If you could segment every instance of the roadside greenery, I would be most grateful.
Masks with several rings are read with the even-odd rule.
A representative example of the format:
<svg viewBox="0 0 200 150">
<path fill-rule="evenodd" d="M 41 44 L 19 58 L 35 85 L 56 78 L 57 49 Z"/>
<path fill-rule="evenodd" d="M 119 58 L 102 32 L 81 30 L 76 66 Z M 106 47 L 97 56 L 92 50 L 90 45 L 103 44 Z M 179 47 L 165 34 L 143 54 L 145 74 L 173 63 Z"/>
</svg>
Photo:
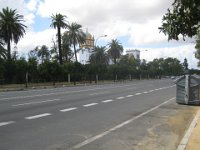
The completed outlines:
<svg viewBox="0 0 200 150">
<path fill-rule="evenodd" d="M 50 26 L 57 29 L 57 41 L 52 40 L 52 45 L 50 48 L 45 45 L 39 45 L 28 51 L 28 56 L 19 56 L 17 51 L 11 51 L 11 42 L 17 43 L 25 33 L 26 26 L 23 23 L 23 16 L 18 14 L 16 10 L 5 8 L 0 13 L 0 84 L 15 83 L 32 83 L 51 82 L 55 85 L 55 82 L 65 82 L 69 80 L 75 84 L 78 82 L 90 82 L 100 80 L 111 80 L 118 81 L 116 80 L 147 79 L 151 78 L 154 79 L 158 79 L 162 76 L 176 76 L 184 74 L 184 70 L 188 65 L 186 59 L 183 65 L 177 58 L 155 59 L 150 62 L 145 62 L 147 61 L 137 59 L 130 55 L 123 55 L 123 45 L 116 39 L 110 40 L 112 41 L 107 44 L 108 48 L 104 47 L 95 46 L 89 59 L 89 63 L 84 65 L 79 63 L 77 59 L 77 52 L 81 50 L 78 45 L 85 43 L 86 34 L 82 30 L 82 26 L 77 23 L 69 23 L 65 21 L 66 16 L 59 14 L 51 15 L 52 23 Z M 62 35 L 61 30 L 64 27 L 66 30 Z"/>
</svg>

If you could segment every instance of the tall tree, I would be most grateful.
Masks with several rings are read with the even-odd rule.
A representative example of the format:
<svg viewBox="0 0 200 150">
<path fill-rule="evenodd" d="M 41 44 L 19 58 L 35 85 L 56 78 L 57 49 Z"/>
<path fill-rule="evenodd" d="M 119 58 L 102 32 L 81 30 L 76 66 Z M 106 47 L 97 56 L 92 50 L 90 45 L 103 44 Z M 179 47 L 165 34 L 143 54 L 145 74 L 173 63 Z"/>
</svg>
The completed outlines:
<svg viewBox="0 0 200 150">
<path fill-rule="evenodd" d="M 49 51 L 47 46 L 45 45 L 43 45 L 40 49 L 39 47 L 38 54 L 38 56 L 41 60 L 43 64 L 44 61 L 48 61 L 50 58 L 50 51 Z"/>
<path fill-rule="evenodd" d="M 62 37 L 62 43 L 63 57 L 67 62 L 71 62 L 70 61 L 74 54 L 72 51 L 71 47 L 70 46 L 70 38 L 67 32 L 64 32 L 63 36 Z"/>
<path fill-rule="evenodd" d="M 183 40 L 185 36 L 191 37 L 197 34 L 197 30 L 200 26 L 199 21 L 200 23 L 200 1 L 198 0 L 174 0 L 173 4 L 172 5 L 172 10 L 168 9 L 168 11 L 163 17 L 162 21 L 162 25 L 163 26 L 159 27 L 160 31 L 167 35 L 168 35 L 168 40 L 172 40 L 173 39 L 178 40 L 179 38 L 178 36 L 181 34 L 183 36 Z"/>
<path fill-rule="evenodd" d="M 109 58 L 107 52 L 106 54 L 106 50 L 105 47 L 97 47 L 99 46 L 95 47 L 95 48 L 89 59 L 90 63 L 93 64 L 103 64 L 107 65 L 109 62 Z"/>
<path fill-rule="evenodd" d="M 26 26 L 20 22 L 24 22 L 23 15 L 18 14 L 16 9 L 14 10 L 11 9 L 7 7 L 2 9 L 2 12 L 0 12 L 0 35 L 1 35 L 3 40 L 7 45 L 7 56 L 8 60 L 11 60 L 11 42 L 13 41 L 17 44 L 20 39 L 21 38 L 23 37 L 25 33 L 25 30 Z"/>
<path fill-rule="evenodd" d="M 123 47 L 120 42 L 116 39 L 114 39 L 109 43 L 108 44 L 109 48 L 108 52 L 109 56 L 113 59 L 114 63 L 115 65 L 117 61 L 117 59 L 119 59 L 123 52 Z"/>
<path fill-rule="evenodd" d="M 50 26 L 54 28 L 57 28 L 58 46 L 59 54 L 59 60 L 60 64 L 63 64 L 62 56 L 61 41 L 61 28 L 65 28 L 67 27 L 67 23 L 65 23 L 65 18 L 67 17 L 63 15 L 59 13 L 60 14 L 53 15 L 51 16 L 52 20 L 52 24 Z"/>
<path fill-rule="evenodd" d="M 72 23 L 69 25 L 68 25 L 67 29 L 68 27 L 68 31 L 66 33 L 69 38 L 69 44 L 73 46 L 74 48 L 74 52 L 76 61 L 77 63 L 77 54 L 76 45 L 85 43 L 86 34 L 85 34 L 81 28 L 83 27 L 81 25 L 74 22 Z"/>
</svg>

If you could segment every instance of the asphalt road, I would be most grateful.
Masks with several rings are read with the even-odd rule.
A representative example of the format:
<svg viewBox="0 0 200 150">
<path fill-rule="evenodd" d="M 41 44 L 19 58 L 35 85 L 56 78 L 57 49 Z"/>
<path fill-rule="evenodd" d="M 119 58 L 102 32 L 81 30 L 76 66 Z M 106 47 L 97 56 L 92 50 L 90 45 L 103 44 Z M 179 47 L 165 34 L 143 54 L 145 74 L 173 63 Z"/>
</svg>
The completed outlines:
<svg viewBox="0 0 200 150">
<path fill-rule="evenodd" d="M 95 150 L 104 149 L 99 145 L 103 145 L 105 140 L 108 140 L 110 134 L 121 130 L 121 128 L 125 127 L 134 122 L 137 123 L 138 119 L 166 104 L 175 98 L 175 86 L 171 80 L 166 79 L 164 80 L 151 80 L 135 81 L 123 83 L 107 84 L 101 85 L 87 86 L 67 87 L 51 89 L 9 92 L 0 92 L 0 150 L 55 150 L 78 149 L 94 149 L 95 145 Z M 88 146 L 93 148 L 87 148 Z"/>
</svg>

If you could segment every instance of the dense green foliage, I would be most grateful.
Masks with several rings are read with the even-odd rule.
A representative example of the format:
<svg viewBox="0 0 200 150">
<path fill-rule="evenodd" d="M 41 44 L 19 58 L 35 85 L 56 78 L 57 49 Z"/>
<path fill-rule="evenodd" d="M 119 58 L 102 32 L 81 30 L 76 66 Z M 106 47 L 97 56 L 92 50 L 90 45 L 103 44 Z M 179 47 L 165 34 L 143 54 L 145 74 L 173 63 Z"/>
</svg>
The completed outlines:
<svg viewBox="0 0 200 150">
<path fill-rule="evenodd" d="M 116 39 L 114 39 L 109 43 L 108 44 L 109 48 L 108 53 L 109 55 L 112 59 L 115 65 L 117 63 L 117 59 L 119 59 L 123 52 L 123 47 L 120 42 Z"/>
<path fill-rule="evenodd" d="M 117 64 L 109 65 L 105 63 L 94 63 L 83 65 L 77 62 L 73 62 L 69 63 L 67 62 L 61 65 L 56 61 L 51 60 L 46 60 L 42 63 L 38 63 L 37 58 L 32 57 L 26 60 L 22 57 L 16 60 L 10 61 L 4 60 L 0 60 L 0 77 L 1 83 L 26 83 L 26 73 L 28 73 L 28 81 L 31 82 L 52 82 L 52 83 L 64 81 L 68 81 L 68 76 L 70 73 L 71 80 L 75 85 L 77 81 L 96 81 L 96 75 L 98 75 L 98 80 L 120 80 L 146 78 L 146 79 L 151 78 L 159 78 L 162 76 L 173 76 L 182 75 L 184 72 L 184 66 L 180 62 L 180 61 L 175 58 L 155 59 L 151 62 L 147 63 L 145 61 L 141 63 L 133 57 L 126 55 L 121 57 L 120 61 Z"/>
<path fill-rule="evenodd" d="M 74 22 L 72 23 L 69 25 L 68 25 L 67 29 L 68 27 L 68 31 L 65 32 L 67 33 L 65 33 L 68 38 L 69 42 L 69 45 L 72 46 L 73 46 L 74 50 L 75 58 L 76 62 L 78 62 L 77 57 L 77 52 L 76 45 L 81 44 L 83 44 L 85 41 L 86 35 L 82 30 L 81 28 L 83 27 L 81 25 Z"/>
<path fill-rule="evenodd" d="M 172 10 L 168 9 L 168 11 L 163 17 L 162 22 L 162 26 L 159 28 L 161 32 L 162 32 L 167 35 L 168 35 L 168 40 L 172 40 L 173 39 L 178 40 L 180 33 L 183 37 L 184 38 L 186 36 L 191 37 L 197 34 L 197 31 L 200 26 L 199 21 L 200 23 L 200 1 L 198 0 L 174 0 L 173 4 L 172 5 Z"/>
<path fill-rule="evenodd" d="M 195 57 L 199 60 L 198 65 L 199 67 L 200 65 L 200 30 L 198 30 L 197 35 L 196 43 L 195 48 L 196 48 Z"/>
</svg>

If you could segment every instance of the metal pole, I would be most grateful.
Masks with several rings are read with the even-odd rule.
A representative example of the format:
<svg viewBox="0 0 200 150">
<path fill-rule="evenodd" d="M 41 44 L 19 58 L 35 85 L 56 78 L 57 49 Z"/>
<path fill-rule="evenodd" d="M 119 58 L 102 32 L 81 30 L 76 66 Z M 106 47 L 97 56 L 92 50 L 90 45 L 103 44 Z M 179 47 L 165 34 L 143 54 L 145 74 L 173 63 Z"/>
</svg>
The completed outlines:
<svg viewBox="0 0 200 150">
<path fill-rule="evenodd" d="M 96 84 L 98 84 L 98 74 L 96 74 Z"/>
<path fill-rule="evenodd" d="M 68 83 L 72 82 L 70 80 L 70 74 L 68 74 Z"/>
<path fill-rule="evenodd" d="M 28 86 L 28 72 L 26 72 L 26 89 Z"/>
<path fill-rule="evenodd" d="M 190 96 L 189 94 L 190 92 L 189 93 L 190 87 L 190 75 L 185 75 L 185 104 L 188 104 Z"/>
</svg>

